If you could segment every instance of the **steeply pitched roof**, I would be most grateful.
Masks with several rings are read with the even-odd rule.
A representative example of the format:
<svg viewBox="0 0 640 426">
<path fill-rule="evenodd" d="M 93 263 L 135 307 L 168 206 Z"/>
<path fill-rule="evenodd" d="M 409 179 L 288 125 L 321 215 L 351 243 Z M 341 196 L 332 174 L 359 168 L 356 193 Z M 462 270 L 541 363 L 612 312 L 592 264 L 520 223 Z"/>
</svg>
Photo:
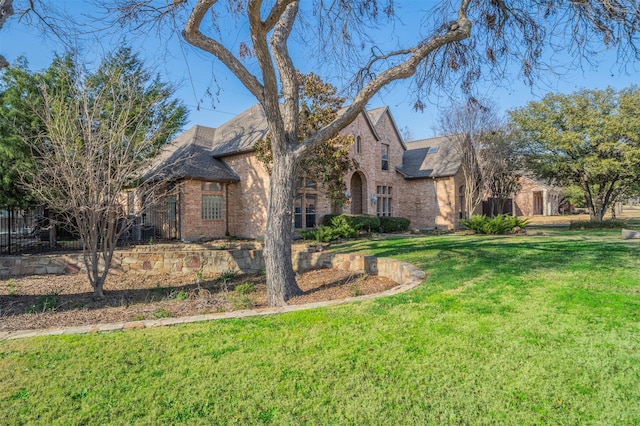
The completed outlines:
<svg viewBox="0 0 640 426">
<path fill-rule="evenodd" d="M 211 155 L 218 157 L 245 152 L 254 150 L 254 145 L 257 141 L 265 138 L 268 132 L 268 124 L 262 108 L 258 103 L 250 108 L 228 121 L 216 129 L 211 148 Z"/>
<path fill-rule="evenodd" d="M 196 125 L 177 137 L 164 152 L 157 157 L 153 164 L 145 174 L 145 178 L 173 179 L 190 178 L 212 181 L 233 182 L 239 181 L 239 176 L 223 162 L 212 157 L 211 153 L 212 143 L 215 139 L 216 129 Z"/>
<path fill-rule="evenodd" d="M 202 126 L 194 126 L 176 138 L 167 151 L 161 154 L 147 173 L 147 178 L 152 173 L 161 173 L 162 177 L 181 178 L 194 178 L 206 180 L 226 181 L 231 182 L 239 180 L 239 176 L 224 163 L 223 158 L 230 155 L 253 151 L 254 145 L 257 141 L 265 138 L 268 132 L 268 126 L 265 114 L 261 106 L 256 104 L 225 123 L 216 129 Z M 375 127 L 385 113 L 389 113 L 386 106 L 363 112 L 363 117 L 367 123 L 376 139 L 381 139 Z"/>
<path fill-rule="evenodd" d="M 399 132 L 399 130 L 391 112 L 387 105 L 370 110 L 366 110 L 366 114 L 371 124 L 376 129 L 385 113 L 389 116 L 391 123 L 392 121 L 393 128 L 403 148 L 407 148 L 402 136 Z"/>
<path fill-rule="evenodd" d="M 454 176 L 459 170 L 461 165 L 460 154 L 456 151 L 455 144 L 452 140 L 455 136 L 443 136 L 432 138 L 419 140 L 406 143 L 407 149 L 403 154 L 403 164 L 395 168 L 399 172 L 407 179 Z"/>
</svg>

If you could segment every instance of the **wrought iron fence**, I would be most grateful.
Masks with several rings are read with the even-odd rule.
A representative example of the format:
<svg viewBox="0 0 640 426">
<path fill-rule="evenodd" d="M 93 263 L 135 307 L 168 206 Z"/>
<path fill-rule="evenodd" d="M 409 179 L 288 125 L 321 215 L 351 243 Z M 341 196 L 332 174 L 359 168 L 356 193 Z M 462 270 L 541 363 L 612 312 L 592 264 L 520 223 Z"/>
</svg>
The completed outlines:
<svg viewBox="0 0 640 426">
<path fill-rule="evenodd" d="M 75 251 L 82 250 L 82 241 L 79 236 L 54 220 L 55 215 L 41 206 L 30 209 L 19 209 L 0 206 L 0 256 L 62 251 Z M 129 227 L 121 236 L 118 242 L 119 246 L 148 243 L 160 240 L 173 239 L 177 238 L 177 231 L 174 220 L 167 213 L 166 205 L 161 208 L 152 209 L 147 212 L 123 222 L 131 223 Z"/>
</svg>

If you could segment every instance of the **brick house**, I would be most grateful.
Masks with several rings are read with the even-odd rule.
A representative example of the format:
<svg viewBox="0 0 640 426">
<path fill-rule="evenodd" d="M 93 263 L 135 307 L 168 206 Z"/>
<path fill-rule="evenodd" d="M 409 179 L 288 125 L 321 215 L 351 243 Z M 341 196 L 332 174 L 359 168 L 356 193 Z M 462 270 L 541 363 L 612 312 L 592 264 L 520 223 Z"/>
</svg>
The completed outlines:
<svg viewBox="0 0 640 426">
<path fill-rule="evenodd" d="M 521 186 L 520 190 L 513 199 L 513 213 L 518 216 L 534 216 L 538 215 L 547 216 L 559 215 L 559 207 L 561 195 L 561 189 L 557 187 L 540 182 L 525 176 L 520 177 Z"/>
<path fill-rule="evenodd" d="M 543 183 L 527 176 L 520 176 L 519 181 L 521 186 L 519 192 L 513 197 L 506 200 L 503 209 L 503 213 L 518 216 L 554 216 L 560 214 L 559 210 L 561 197 L 561 188 Z M 482 213 L 488 216 L 491 215 L 494 200 L 487 195 L 483 201 L 482 208 Z"/>
<path fill-rule="evenodd" d="M 407 149 L 403 154 L 402 164 L 397 169 L 404 179 L 404 183 L 400 203 L 402 207 L 399 216 L 410 218 L 412 228 L 440 228 L 449 229 L 458 227 L 464 204 L 464 180 L 462 174 L 460 156 L 451 137 L 441 136 L 407 143 Z"/>
<path fill-rule="evenodd" d="M 262 108 L 257 104 L 215 129 L 196 125 L 177 137 L 151 168 L 156 173 L 164 168 L 164 177 L 170 181 L 172 191 L 145 223 L 154 227 L 157 237 L 174 238 L 190 241 L 227 236 L 258 239 L 264 235 L 269 187 L 269 173 L 255 154 L 254 143 L 267 135 L 267 124 Z M 295 203 L 294 225 L 297 229 L 314 227 L 320 224 L 324 215 L 330 213 L 372 214 L 382 216 L 398 216 L 410 219 L 412 228 L 455 228 L 458 224 L 460 201 L 458 190 L 461 180 L 460 165 L 446 137 L 427 139 L 405 144 L 387 106 L 362 112 L 342 133 L 354 135 L 355 142 L 350 149 L 350 155 L 359 163 L 359 168 L 345 176 L 350 203 L 338 211 L 329 203 L 320 183 L 309 179 L 301 180 Z"/>
</svg>

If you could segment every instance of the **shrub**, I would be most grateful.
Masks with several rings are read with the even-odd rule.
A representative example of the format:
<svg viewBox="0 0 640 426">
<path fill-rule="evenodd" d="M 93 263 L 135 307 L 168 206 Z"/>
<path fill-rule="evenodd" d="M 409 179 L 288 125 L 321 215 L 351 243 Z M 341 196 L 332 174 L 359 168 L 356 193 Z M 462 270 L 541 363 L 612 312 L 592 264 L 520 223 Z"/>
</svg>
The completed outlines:
<svg viewBox="0 0 640 426">
<path fill-rule="evenodd" d="M 468 219 L 462 219 L 461 222 L 465 227 L 477 233 L 495 235 L 504 234 L 513 231 L 514 228 L 525 228 L 529 221 L 505 214 L 504 214 L 490 218 L 484 215 L 476 215 L 472 216 Z"/>
<path fill-rule="evenodd" d="M 410 220 L 405 218 L 399 217 L 379 217 L 380 223 L 379 231 L 383 233 L 397 232 L 401 232 L 409 230 Z"/>
<path fill-rule="evenodd" d="M 301 230 L 300 233 L 305 240 L 313 239 L 320 242 L 328 242 L 343 238 L 352 238 L 357 236 L 357 230 L 350 226 L 343 217 L 341 216 L 334 218 L 332 226 L 321 226 L 313 230 Z"/>
<path fill-rule="evenodd" d="M 327 214 L 323 216 L 322 226 L 332 226 L 333 222 L 332 222 L 334 218 L 338 217 L 340 215 L 332 214 Z"/>
<path fill-rule="evenodd" d="M 56 311 L 61 305 L 58 294 L 56 293 L 50 293 L 50 294 L 39 296 L 36 301 L 35 304 L 27 308 L 25 312 L 29 314 L 44 313 L 50 311 Z"/>
<path fill-rule="evenodd" d="M 380 217 L 373 215 L 352 215 L 348 214 L 338 215 L 333 215 L 329 214 L 324 216 L 323 221 L 323 226 L 336 227 L 341 225 L 344 220 L 345 222 L 356 231 L 365 230 L 369 232 L 378 230 L 380 226 Z"/>
<path fill-rule="evenodd" d="M 619 229 L 623 228 L 627 226 L 627 222 L 623 220 L 608 220 L 604 221 L 571 221 L 569 229 L 574 230 L 597 229 Z"/>
<path fill-rule="evenodd" d="M 244 282 L 244 283 L 237 285 L 234 289 L 235 293 L 239 294 L 240 295 L 245 295 L 247 294 L 255 291 L 255 284 L 254 284 L 250 282 Z"/>
<path fill-rule="evenodd" d="M 173 317 L 173 313 L 167 309 L 165 308 L 159 308 L 154 311 L 152 315 L 154 319 L 158 319 L 167 318 Z"/>
</svg>

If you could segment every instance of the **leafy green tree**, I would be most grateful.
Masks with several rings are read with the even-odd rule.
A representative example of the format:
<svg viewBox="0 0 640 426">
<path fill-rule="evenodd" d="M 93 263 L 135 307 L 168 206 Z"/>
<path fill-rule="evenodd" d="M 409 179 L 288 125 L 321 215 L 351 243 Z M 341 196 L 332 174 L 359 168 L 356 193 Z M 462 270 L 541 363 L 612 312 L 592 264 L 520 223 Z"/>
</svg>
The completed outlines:
<svg viewBox="0 0 640 426">
<path fill-rule="evenodd" d="M 38 164 L 29 175 L 27 187 L 41 201 L 63 218 L 65 225 L 76 232 L 81 238 L 83 245 L 83 259 L 95 298 L 104 298 L 103 287 L 118 239 L 128 227 L 130 219 L 121 205 L 124 190 L 139 182 L 146 165 L 181 128 L 186 120 L 186 109 L 176 100 L 170 98 L 174 91 L 172 86 L 151 78 L 140 59 L 126 46 L 113 54 L 106 56 L 95 73 L 86 73 L 57 60 L 47 71 L 49 76 L 41 83 L 41 101 L 36 104 L 35 112 L 41 121 L 44 131 L 37 135 L 23 134 L 23 138 L 36 155 Z M 143 209 L 153 202 L 164 183 L 152 177 L 140 187 L 140 198 L 147 201 Z"/>
<path fill-rule="evenodd" d="M 563 187 L 560 196 L 560 205 L 565 204 L 571 207 L 583 208 L 586 206 L 584 194 L 583 190 L 578 186 L 573 184 L 568 186 Z"/>
<path fill-rule="evenodd" d="M 25 59 L 21 57 L 14 65 L 4 69 L 0 77 L 0 206 L 6 206 L 12 208 L 24 208 L 30 205 L 32 201 L 30 195 L 20 183 L 20 172 L 33 168 L 33 163 L 28 147 L 17 134 L 28 134 L 34 136 L 42 130 L 42 123 L 30 108 L 39 101 L 37 80 L 34 74 L 30 72 Z"/>
<path fill-rule="evenodd" d="M 299 177 L 308 177 L 321 182 L 327 196 L 333 205 L 340 206 L 347 202 L 345 176 L 347 172 L 358 167 L 358 163 L 349 156 L 349 148 L 355 142 L 352 135 L 339 135 L 316 146 L 309 155 L 302 161 L 300 166 Z M 335 119 L 344 102 L 344 98 L 337 96 L 335 86 L 324 82 L 314 73 L 304 74 L 298 72 L 298 79 L 300 94 L 301 122 L 299 132 L 299 142 L 303 141 L 315 132 Z M 265 139 L 257 142 L 255 147 L 259 159 L 271 170 L 273 158 L 271 150 L 271 138 L 269 134 Z"/>
<path fill-rule="evenodd" d="M 608 208 L 633 185 L 640 179 L 640 92 L 637 86 L 617 91 L 610 88 L 604 90 L 584 90 L 571 94 L 550 94 L 538 102 L 532 102 L 524 107 L 510 112 L 511 121 L 521 129 L 527 143 L 525 156 L 528 166 L 537 176 L 562 186 L 574 184 L 581 188 L 592 221 L 601 221 Z"/>
</svg>

